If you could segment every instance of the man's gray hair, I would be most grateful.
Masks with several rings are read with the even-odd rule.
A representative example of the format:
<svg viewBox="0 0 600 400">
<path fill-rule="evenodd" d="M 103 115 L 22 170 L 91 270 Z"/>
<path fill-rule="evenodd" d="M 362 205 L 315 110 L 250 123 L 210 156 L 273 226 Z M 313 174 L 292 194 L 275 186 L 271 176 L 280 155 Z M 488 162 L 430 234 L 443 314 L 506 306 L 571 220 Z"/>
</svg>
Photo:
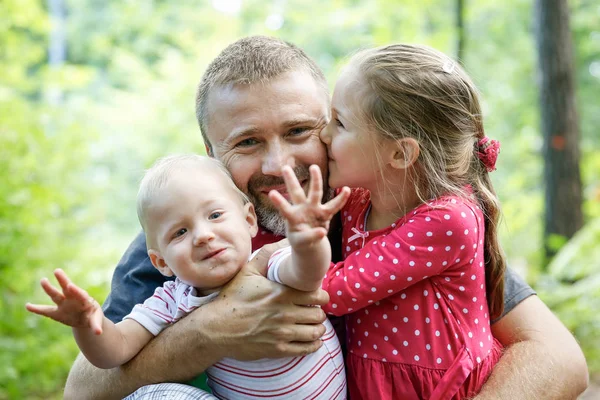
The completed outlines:
<svg viewBox="0 0 600 400">
<path fill-rule="evenodd" d="M 207 118 L 209 117 L 208 98 L 211 91 L 215 87 L 222 85 L 266 83 L 290 71 L 306 71 L 314 78 L 316 83 L 323 88 L 324 92 L 328 97 L 328 88 L 326 80 L 321 70 L 311 58 L 300 48 L 290 43 L 276 38 L 264 36 L 251 36 L 241 39 L 229 45 L 209 64 L 198 87 L 196 97 L 196 116 L 206 145 L 211 153 L 213 148 L 207 136 Z"/>
</svg>

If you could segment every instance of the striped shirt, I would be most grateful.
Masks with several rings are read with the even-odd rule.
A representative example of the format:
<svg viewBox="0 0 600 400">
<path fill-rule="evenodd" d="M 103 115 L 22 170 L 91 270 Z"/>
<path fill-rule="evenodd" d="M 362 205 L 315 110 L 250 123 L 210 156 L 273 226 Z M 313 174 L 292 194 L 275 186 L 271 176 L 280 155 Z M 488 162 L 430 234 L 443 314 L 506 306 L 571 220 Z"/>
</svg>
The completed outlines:
<svg viewBox="0 0 600 400">
<path fill-rule="evenodd" d="M 255 361 L 240 361 L 232 359 L 224 359 L 207 369 L 208 383 L 216 397 L 223 399 L 346 399 L 346 382 L 343 357 L 339 341 L 330 322 L 326 320 L 324 324 L 326 331 L 322 338 L 323 345 L 314 353 L 301 357 L 274 359 L 263 359 Z M 215 293 L 208 296 L 199 296 L 194 288 L 178 280 L 165 282 L 162 287 L 157 288 L 154 295 L 141 304 L 136 305 L 133 310 L 125 319 L 134 319 L 155 336 L 164 329 L 197 308 L 213 300 L 219 294 Z M 284 258 L 278 257 L 277 263 Z"/>
</svg>

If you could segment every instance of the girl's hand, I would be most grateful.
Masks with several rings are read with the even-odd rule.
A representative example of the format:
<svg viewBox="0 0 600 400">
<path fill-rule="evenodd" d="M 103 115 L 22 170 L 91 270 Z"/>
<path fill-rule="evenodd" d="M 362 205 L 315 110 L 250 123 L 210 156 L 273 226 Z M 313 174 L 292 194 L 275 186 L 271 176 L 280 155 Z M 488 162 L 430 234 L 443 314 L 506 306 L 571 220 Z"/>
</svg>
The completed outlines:
<svg viewBox="0 0 600 400">
<path fill-rule="evenodd" d="M 302 246 L 309 246 L 326 236 L 332 217 L 345 205 L 351 190 L 345 186 L 336 197 L 324 204 L 321 204 L 323 193 L 323 184 L 321 172 L 318 166 L 313 165 L 309 167 L 310 175 L 310 180 L 308 194 L 305 193 L 291 167 L 285 165 L 282 169 L 282 173 L 291 202 L 291 204 L 278 192 L 273 190 L 269 193 L 269 197 L 282 216 L 286 219 L 287 237 L 291 245 L 295 247 Z"/>
<path fill-rule="evenodd" d="M 78 287 L 70 281 L 66 274 L 60 269 L 55 269 L 54 274 L 62 289 L 62 292 L 51 284 L 46 277 L 41 280 L 41 285 L 44 290 L 57 306 L 42 305 L 38 305 L 27 303 L 25 308 L 30 312 L 41 315 L 75 328 L 91 328 L 96 335 L 102 334 L 102 329 L 103 313 L 98 303 L 84 290 Z"/>
</svg>

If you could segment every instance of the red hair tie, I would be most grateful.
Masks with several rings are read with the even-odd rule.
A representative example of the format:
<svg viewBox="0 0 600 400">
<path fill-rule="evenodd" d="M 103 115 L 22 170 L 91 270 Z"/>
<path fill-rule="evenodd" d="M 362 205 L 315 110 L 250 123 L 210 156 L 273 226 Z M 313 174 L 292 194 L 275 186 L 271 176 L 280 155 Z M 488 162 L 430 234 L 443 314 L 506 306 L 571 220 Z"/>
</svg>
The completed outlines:
<svg viewBox="0 0 600 400">
<path fill-rule="evenodd" d="M 478 141 L 477 146 L 477 154 L 479 158 L 485 166 L 488 172 L 496 171 L 496 163 L 498 155 L 500 151 L 500 142 L 496 140 L 491 139 L 486 136 Z"/>
</svg>

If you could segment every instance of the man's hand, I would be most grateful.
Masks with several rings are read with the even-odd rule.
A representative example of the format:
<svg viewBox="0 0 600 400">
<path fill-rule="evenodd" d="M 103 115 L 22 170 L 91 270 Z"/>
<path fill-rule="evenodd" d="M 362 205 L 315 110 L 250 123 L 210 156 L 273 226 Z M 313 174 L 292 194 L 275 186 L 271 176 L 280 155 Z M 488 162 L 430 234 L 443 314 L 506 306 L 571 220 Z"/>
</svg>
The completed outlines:
<svg viewBox="0 0 600 400">
<path fill-rule="evenodd" d="M 262 248 L 254 259 L 238 273 L 236 277 L 225 286 L 216 300 L 202 308 L 202 319 L 203 331 L 210 331 L 215 343 L 223 349 L 223 356 L 244 360 L 305 355 L 316 351 L 322 344 L 320 338 L 325 332 L 322 322 L 326 319 L 325 313 L 316 305 L 326 304 L 329 300 L 327 293 L 321 289 L 311 292 L 298 291 L 270 281 L 263 276 L 269 256 L 276 250 L 288 244 L 285 240 Z"/>
<path fill-rule="evenodd" d="M 63 292 L 55 287 L 44 277 L 41 281 L 41 286 L 56 306 L 43 305 L 39 305 L 27 303 L 25 308 L 30 312 L 50 318 L 56 321 L 75 328 L 90 328 L 94 333 L 98 335 L 102 333 L 102 327 L 103 313 L 98 303 L 84 290 L 80 288 L 70 281 L 65 272 L 60 269 L 55 269 L 54 274 Z"/>
</svg>

